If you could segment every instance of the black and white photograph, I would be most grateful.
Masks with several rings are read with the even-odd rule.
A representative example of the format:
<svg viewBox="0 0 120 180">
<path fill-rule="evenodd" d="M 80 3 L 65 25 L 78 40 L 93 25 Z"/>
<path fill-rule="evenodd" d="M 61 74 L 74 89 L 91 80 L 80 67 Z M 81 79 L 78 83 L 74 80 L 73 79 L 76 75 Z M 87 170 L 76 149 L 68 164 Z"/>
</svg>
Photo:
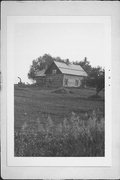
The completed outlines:
<svg viewBox="0 0 120 180">
<path fill-rule="evenodd" d="M 119 45 L 120 41 L 120 18 L 119 14 L 120 10 L 119 2 L 92 2 L 66 1 L 52 2 L 47 1 L 35 2 L 2 2 L 1 37 L 1 140 L 1 175 L 3 179 L 102 179 L 119 179 L 120 171 L 119 156 L 120 158 L 120 136 L 119 107 L 120 103 L 119 99 L 120 83 L 119 73 L 120 57 Z"/>
<path fill-rule="evenodd" d="M 46 22 L 42 23 L 16 23 L 14 31 L 14 156 L 21 157 L 92 157 L 105 157 L 105 73 L 106 45 L 105 23 L 96 23 L 83 22 L 79 23 L 71 22 L 59 22 L 53 23 Z"/>
</svg>

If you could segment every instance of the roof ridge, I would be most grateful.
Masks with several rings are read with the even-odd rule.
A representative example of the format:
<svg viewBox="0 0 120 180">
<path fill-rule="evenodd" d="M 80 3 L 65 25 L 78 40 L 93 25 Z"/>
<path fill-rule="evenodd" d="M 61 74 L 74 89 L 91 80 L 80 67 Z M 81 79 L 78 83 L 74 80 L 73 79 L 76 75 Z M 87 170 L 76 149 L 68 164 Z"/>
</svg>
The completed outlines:
<svg viewBox="0 0 120 180">
<path fill-rule="evenodd" d="M 75 64 L 72 62 L 71 64 L 71 62 L 68 64 L 65 63 L 65 62 L 53 61 L 61 64 L 64 64 L 69 67 L 69 65 L 78 66 L 82 67 L 81 66 L 80 64 Z"/>
<path fill-rule="evenodd" d="M 79 71 L 83 71 L 83 69 L 75 69 L 71 68 L 71 70 Z M 70 68 L 60 67 L 59 65 L 59 68 L 65 69 L 69 69 Z"/>
</svg>

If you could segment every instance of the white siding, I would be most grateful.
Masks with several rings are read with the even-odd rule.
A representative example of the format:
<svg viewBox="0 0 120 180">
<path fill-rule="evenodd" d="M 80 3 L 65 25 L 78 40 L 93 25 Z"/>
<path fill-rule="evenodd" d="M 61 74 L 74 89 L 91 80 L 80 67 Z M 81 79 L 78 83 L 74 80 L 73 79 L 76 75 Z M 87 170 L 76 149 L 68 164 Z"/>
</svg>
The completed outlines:
<svg viewBox="0 0 120 180">
<path fill-rule="evenodd" d="M 81 85 L 81 79 L 82 81 L 83 77 L 68 75 L 64 75 L 63 80 L 63 86 L 66 87 L 80 87 Z"/>
</svg>

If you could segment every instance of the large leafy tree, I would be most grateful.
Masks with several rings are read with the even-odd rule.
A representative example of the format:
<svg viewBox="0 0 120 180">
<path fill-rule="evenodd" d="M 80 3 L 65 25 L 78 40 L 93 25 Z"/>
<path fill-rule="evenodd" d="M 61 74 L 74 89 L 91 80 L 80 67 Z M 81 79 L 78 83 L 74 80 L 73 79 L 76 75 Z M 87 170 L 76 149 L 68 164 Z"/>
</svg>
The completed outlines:
<svg viewBox="0 0 120 180">
<path fill-rule="evenodd" d="M 99 92 L 103 89 L 104 89 L 105 74 L 104 68 L 103 70 L 102 67 L 98 66 L 96 67 L 92 67 L 88 77 L 87 80 L 87 85 L 93 87 L 97 88 L 96 89 L 96 94 L 97 96 Z"/>
<path fill-rule="evenodd" d="M 84 59 L 78 62 L 78 61 L 73 62 L 74 64 L 79 65 L 86 71 L 88 75 L 90 74 L 91 70 L 92 66 L 91 68 L 90 62 L 86 59 L 88 58 L 86 56 Z"/>
<path fill-rule="evenodd" d="M 32 61 L 32 66 L 31 64 L 30 68 L 28 75 L 28 78 L 34 80 L 35 78 L 36 72 L 43 69 L 47 69 L 55 59 L 55 57 L 54 59 L 51 55 L 47 54 L 43 54 L 45 55 L 41 56 L 36 59 Z"/>
<path fill-rule="evenodd" d="M 51 65 L 53 61 L 64 62 L 66 63 L 70 61 L 68 59 L 64 60 L 59 57 L 55 57 L 57 58 L 51 56 L 50 54 L 45 54 L 42 56 L 38 57 L 38 58 L 33 60 L 32 62 L 32 66 L 31 64 L 30 69 L 28 74 L 28 78 L 32 80 L 36 79 L 35 78 L 36 72 L 40 70 L 46 69 Z"/>
</svg>

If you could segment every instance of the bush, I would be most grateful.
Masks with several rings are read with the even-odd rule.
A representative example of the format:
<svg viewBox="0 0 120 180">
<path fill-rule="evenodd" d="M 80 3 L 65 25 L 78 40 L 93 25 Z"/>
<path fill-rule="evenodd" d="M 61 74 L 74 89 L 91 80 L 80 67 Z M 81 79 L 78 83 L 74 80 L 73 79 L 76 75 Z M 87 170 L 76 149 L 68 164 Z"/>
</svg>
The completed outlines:
<svg viewBox="0 0 120 180">
<path fill-rule="evenodd" d="M 67 156 L 71 156 L 75 157 L 82 156 L 104 156 L 104 118 L 100 117 L 95 110 L 89 116 L 86 112 L 82 118 L 73 112 L 72 113 L 69 119 L 64 117 L 63 121 L 59 124 L 54 124 L 54 123 L 50 116 L 48 116 L 47 121 L 47 123 L 43 125 L 38 117 L 37 121 L 36 119 L 36 124 L 34 124 L 34 126 L 27 123 L 24 124 L 20 131 L 15 131 L 15 156 L 48 156 L 48 157 L 52 156 L 60 156 L 58 157 Z"/>
</svg>

